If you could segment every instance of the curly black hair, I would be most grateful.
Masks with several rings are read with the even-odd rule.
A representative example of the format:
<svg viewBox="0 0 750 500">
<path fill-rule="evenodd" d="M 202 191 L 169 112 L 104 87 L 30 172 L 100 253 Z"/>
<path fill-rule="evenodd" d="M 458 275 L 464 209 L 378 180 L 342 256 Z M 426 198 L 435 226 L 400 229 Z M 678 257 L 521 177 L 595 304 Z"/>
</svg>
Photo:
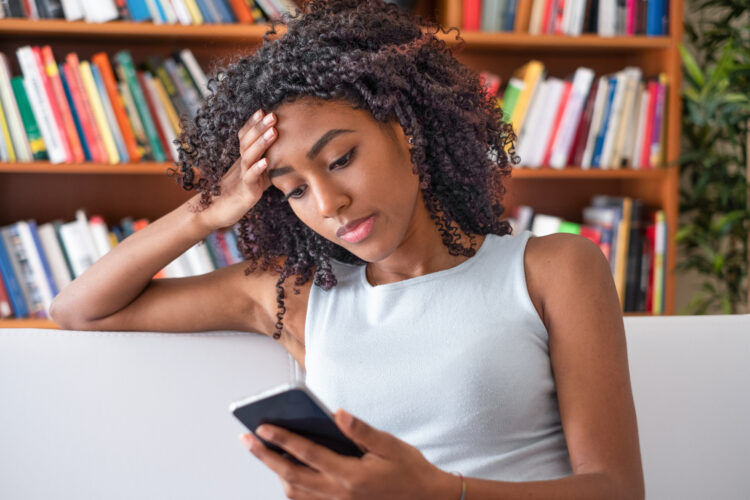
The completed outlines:
<svg viewBox="0 0 750 500">
<path fill-rule="evenodd" d="M 435 35 L 455 29 L 460 48 L 463 41 L 457 28 L 444 29 L 439 23 L 413 15 L 381 0 L 305 0 L 301 8 L 272 23 L 257 51 L 229 62 L 209 80 L 210 94 L 193 120 L 185 123 L 177 141 L 179 172 L 171 168 L 169 173 L 187 190 L 198 189 L 201 208 L 208 208 L 213 196 L 220 196 L 219 181 L 239 156 L 239 130 L 257 108 L 269 114 L 281 104 L 303 97 L 345 101 L 355 109 L 369 110 L 374 119 L 384 124 L 395 118 L 413 142 L 410 155 L 426 205 L 451 255 L 473 256 L 475 252 L 474 235 L 511 233 L 510 223 L 499 219 L 504 210 L 501 200 L 505 192 L 502 177 L 510 175 L 512 165 L 519 161 L 515 153 L 515 135 L 510 125 L 504 121 L 502 111 L 482 85 L 478 73 L 459 62 L 445 42 Z M 295 286 L 306 284 L 314 273 L 314 283 L 327 291 L 337 284 L 329 259 L 361 265 L 367 262 L 311 230 L 297 218 L 279 190 L 271 186 L 238 223 L 239 247 L 248 264 L 247 275 L 258 267 L 278 273 L 276 322 L 273 337 L 279 340 L 283 326 L 285 290 L 283 284 L 289 276 L 296 276 Z M 278 23 L 286 26 L 286 33 L 271 42 Z M 470 239 L 470 248 L 462 247 L 458 227 Z"/>
</svg>

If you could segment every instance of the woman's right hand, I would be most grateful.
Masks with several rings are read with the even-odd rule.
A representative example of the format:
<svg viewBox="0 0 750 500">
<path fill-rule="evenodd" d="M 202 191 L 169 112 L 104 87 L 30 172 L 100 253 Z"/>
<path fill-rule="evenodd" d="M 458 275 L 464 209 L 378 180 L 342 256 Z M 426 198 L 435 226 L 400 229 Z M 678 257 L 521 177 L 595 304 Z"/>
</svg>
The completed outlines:
<svg viewBox="0 0 750 500">
<path fill-rule="evenodd" d="M 209 207 L 201 213 L 201 218 L 206 225 L 213 230 L 232 226 L 257 203 L 266 189 L 271 185 L 269 176 L 267 172 L 267 161 L 263 156 L 268 147 L 272 144 L 277 136 L 275 128 L 276 115 L 272 113 L 265 115 L 262 110 L 258 110 L 243 126 L 238 132 L 240 143 L 240 156 L 224 175 L 219 184 L 221 191 L 220 196 L 214 197 Z"/>
</svg>

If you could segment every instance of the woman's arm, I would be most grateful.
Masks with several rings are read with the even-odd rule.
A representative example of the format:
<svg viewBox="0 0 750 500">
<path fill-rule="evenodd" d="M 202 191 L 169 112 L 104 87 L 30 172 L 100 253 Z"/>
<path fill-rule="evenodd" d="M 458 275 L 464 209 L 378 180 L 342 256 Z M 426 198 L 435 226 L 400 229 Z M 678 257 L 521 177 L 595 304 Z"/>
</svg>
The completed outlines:
<svg viewBox="0 0 750 500">
<path fill-rule="evenodd" d="M 529 239 L 525 259 L 528 291 L 541 307 L 541 315 L 549 333 L 549 348 L 563 428 L 570 453 L 573 476 L 556 480 L 518 483 L 509 483 L 467 479 L 467 497 L 473 500 L 504 498 L 640 499 L 645 496 L 636 417 L 630 382 L 624 328 L 620 304 L 608 262 L 598 247 L 586 238 L 564 234 Z M 453 490 L 457 478 L 451 476 Z"/>
</svg>

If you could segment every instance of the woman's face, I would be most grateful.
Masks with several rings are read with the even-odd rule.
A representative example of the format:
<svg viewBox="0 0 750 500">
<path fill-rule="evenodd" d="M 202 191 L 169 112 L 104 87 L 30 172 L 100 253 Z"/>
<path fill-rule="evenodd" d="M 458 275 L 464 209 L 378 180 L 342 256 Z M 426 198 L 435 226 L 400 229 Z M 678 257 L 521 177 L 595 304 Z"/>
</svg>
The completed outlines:
<svg viewBox="0 0 750 500">
<path fill-rule="evenodd" d="M 397 248 L 416 220 L 425 220 L 426 211 L 419 187 L 418 176 L 412 172 L 408 141 L 398 123 L 380 124 L 365 110 L 356 110 L 346 103 L 307 98 L 280 105 L 276 111 L 278 137 L 265 153 L 269 163 L 268 171 L 272 184 L 286 196 L 291 208 L 303 223 L 325 238 L 343 247 L 365 261 L 374 262 L 386 257 Z M 354 231 L 344 235 L 342 226 L 360 219 L 369 219 Z"/>
</svg>

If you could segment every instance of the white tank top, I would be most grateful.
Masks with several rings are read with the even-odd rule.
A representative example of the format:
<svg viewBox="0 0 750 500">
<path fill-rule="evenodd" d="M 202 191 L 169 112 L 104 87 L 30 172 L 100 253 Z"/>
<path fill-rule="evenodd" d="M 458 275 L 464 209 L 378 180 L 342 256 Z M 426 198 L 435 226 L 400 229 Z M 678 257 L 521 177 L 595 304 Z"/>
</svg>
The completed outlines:
<svg viewBox="0 0 750 500">
<path fill-rule="evenodd" d="M 377 428 L 388 432 L 418 448 L 431 463 L 446 471 L 457 471 L 467 476 L 493 480 L 520 481 L 552 479 L 573 474 L 561 423 L 548 346 L 548 333 L 530 299 L 526 284 L 523 258 L 529 230 L 516 236 L 488 234 L 475 255 L 455 267 L 401 281 L 372 287 L 365 277 L 365 267 L 331 261 L 338 284 L 327 292 L 314 285 L 310 291 L 305 330 L 306 344 L 306 383 L 332 411 L 342 407 Z"/>
</svg>

